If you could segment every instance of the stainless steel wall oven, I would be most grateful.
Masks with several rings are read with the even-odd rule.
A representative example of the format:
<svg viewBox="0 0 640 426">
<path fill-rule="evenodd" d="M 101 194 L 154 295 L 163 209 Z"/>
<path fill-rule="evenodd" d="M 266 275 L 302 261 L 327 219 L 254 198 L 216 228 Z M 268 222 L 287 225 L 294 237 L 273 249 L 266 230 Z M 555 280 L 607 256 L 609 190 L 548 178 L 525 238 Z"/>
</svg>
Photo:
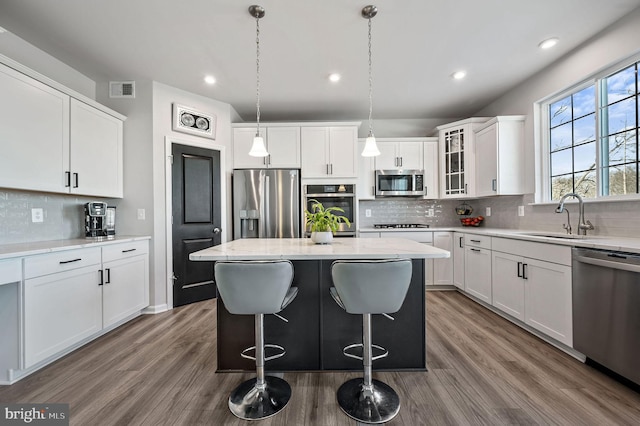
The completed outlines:
<svg viewBox="0 0 640 426">
<path fill-rule="evenodd" d="M 304 202 L 303 207 L 308 210 L 311 210 L 314 199 L 322 203 L 325 208 L 330 207 L 339 207 L 345 211 L 341 215 L 345 216 L 350 222 L 350 227 L 343 223 L 335 234 L 336 237 L 355 237 L 356 232 L 355 197 L 355 185 L 351 184 L 317 184 L 313 185 L 304 185 Z M 310 236 L 311 232 L 309 228 L 305 226 L 305 236 Z"/>
</svg>

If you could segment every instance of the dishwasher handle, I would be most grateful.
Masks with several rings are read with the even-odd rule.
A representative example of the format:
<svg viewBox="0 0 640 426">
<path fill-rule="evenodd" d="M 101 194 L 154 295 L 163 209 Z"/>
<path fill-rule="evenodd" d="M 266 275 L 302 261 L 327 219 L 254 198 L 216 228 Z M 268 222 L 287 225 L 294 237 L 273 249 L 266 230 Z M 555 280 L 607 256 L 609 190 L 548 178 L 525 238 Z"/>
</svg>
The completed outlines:
<svg viewBox="0 0 640 426">
<path fill-rule="evenodd" d="M 591 258 L 591 257 L 576 255 L 574 253 L 573 259 L 579 262 L 613 269 L 622 270 L 633 272 L 640 273 L 640 265 L 637 265 L 621 262 Z"/>
</svg>

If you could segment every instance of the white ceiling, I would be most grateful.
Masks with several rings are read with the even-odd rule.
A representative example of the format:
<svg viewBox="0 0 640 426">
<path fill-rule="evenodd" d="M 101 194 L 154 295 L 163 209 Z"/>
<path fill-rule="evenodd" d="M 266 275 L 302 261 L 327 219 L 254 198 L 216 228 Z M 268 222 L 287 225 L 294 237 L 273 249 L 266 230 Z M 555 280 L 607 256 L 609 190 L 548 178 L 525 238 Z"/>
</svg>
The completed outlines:
<svg viewBox="0 0 640 426">
<path fill-rule="evenodd" d="M 461 117 L 472 115 L 487 104 L 576 47 L 640 5 L 640 0 L 376 0 L 373 4 L 365 0 L 255 0 L 267 10 L 261 22 L 261 120 L 348 120 L 368 117 L 367 20 L 361 17 L 361 9 L 369 3 L 378 6 L 378 14 L 372 21 L 373 43 L 374 119 Z M 254 0 L 181 0 L 1 0 L 0 5 L 0 25 L 96 81 L 149 79 L 231 104 L 245 121 L 255 120 L 255 20 L 247 10 Z M 560 37 L 560 44 L 547 52 L 539 49 L 537 43 L 550 36 Z M 468 78 L 456 82 L 449 76 L 458 69 L 467 70 Z M 331 85 L 326 77 L 334 71 L 343 74 L 341 82 Z M 210 87 L 202 81 L 206 74 L 215 75 L 217 83 Z"/>
</svg>

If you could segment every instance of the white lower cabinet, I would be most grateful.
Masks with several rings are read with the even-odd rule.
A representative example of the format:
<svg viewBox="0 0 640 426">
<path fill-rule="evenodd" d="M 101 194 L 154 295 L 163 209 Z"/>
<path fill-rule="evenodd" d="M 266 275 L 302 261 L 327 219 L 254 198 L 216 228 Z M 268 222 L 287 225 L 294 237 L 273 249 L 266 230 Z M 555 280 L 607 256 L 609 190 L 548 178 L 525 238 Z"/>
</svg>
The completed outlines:
<svg viewBox="0 0 640 426">
<path fill-rule="evenodd" d="M 102 327 L 102 291 L 99 285 L 99 264 L 25 280 L 24 303 L 24 339 L 25 368 L 28 368 L 100 331 Z"/>
<path fill-rule="evenodd" d="M 451 232 L 433 232 L 433 246 L 442 249 L 449 251 L 452 255 L 448 258 L 438 259 L 433 259 L 433 285 L 451 285 L 453 281 L 453 261 L 454 257 L 452 251 L 453 241 L 453 236 Z"/>
<path fill-rule="evenodd" d="M 573 346 L 572 321 L 572 292 L 571 267 L 527 258 L 526 263 L 527 280 L 525 287 L 525 323 L 551 337 L 569 346 Z"/>
<path fill-rule="evenodd" d="M 493 238 L 493 255 L 492 259 L 493 277 L 493 306 L 550 337 L 569 346 L 573 345 L 572 326 L 572 289 L 571 264 L 571 247 L 502 238 Z"/>
<path fill-rule="evenodd" d="M 45 360 L 52 360 L 59 354 L 81 342 L 99 335 L 107 328 L 138 314 L 148 303 L 148 240 L 110 244 L 100 247 L 82 248 L 24 257 L 24 368 L 27 369 Z"/>
<path fill-rule="evenodd" d="M 464 238 L 465 254 L 464 252 L 465 278 L 465 291 L 470 294 L 491 305 L 492 299 L 492 280 L 491 257 L 491 237 L 475 234 L 465 234 Z"/>
<path fill-rule="evenodd" d="M 122 320 L 148 306 L 148 258 L 147 241 L 106 247 L 103 248 L 103 282 L 102 307 L 103 327 L 108 327 Z"/>
<path fill-rule="evenodd" d="M 465 267 L 464 262 L 465 257 L 464 240 L 464 234 L 460 232 L 453 232 L 453 247 L 451 252 L 453 259 L 453 283 L 458 289 L 465 290 Z"/>
<path fill-rule="evenodd" d="M 522 257 L 504 253 L 493 251 L 492 256 L 492 284 L 493 298 L 492 302 L 493 306 L 518 319 L 524 321 L 525 313 L 525 280 L 523 277 L 523 272 L 525 263 Z"/>
</svg>

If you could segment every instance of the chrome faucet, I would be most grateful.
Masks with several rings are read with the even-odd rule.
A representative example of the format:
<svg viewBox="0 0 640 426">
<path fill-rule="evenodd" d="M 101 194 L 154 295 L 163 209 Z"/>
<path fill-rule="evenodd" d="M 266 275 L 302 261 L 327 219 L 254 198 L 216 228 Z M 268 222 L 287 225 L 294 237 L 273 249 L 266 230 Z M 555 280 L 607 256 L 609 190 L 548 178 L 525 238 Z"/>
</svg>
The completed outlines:
<svg viewBox="0 0 640 426">
<path fill-rule="evenodd" d="M 568 208 L 563 210 L 567 213 L 567 223 L 562 225 L 564 226 L 563 227 L 569 235 L 572 234 L 572 229 L 570 220 L 570 216 Z"/>
<path fill-rule="evenodd" d="M 555 210 L 556 213 L 562 213 L 565 209 L 564 205 L 565 201 L 568 197 L 572 197 L 577 199 L 579 204 L 578 235 L 587 235 L 587 230 L 592 230 L 595 228 L 589 220 L 585 221 L 584 216 L 584 205 L 582 197 L 576 193 L 568 193 L 561 197 L 559 204 Z M 569 228 L 570 230 L 570 223 Z"/>
</svg>

